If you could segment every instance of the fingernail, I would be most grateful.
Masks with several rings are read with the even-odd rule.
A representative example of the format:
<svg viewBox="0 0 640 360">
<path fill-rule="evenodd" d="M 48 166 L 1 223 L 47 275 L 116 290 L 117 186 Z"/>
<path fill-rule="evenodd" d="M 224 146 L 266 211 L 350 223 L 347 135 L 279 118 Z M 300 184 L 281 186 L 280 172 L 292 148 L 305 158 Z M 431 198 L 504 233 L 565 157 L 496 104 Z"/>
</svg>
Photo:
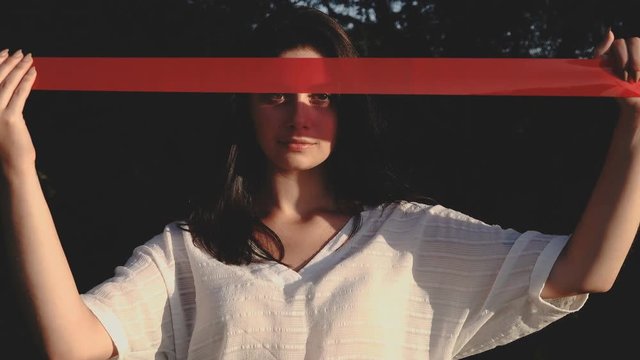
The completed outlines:
<svg viewBox="0 0 640 360">
<path fill-rule="evenodd" d="M 31 52 L 30 54 L 29 52 L 22 60 L 23 62 L 27 62 L 31 60 L 32 56 Z"/>
<path fill-rule="evenodd" d="M 22 50 L 20 49 L 18 50 L 15 52 L 14 52 L 13 56 L 19 57 L 17 56 L 22 56 Z"/>
<path fill-rule="evenodd" d="M 0 57 L 5 57 L 7 56 L 9 51 L 8 49 L 5 49 L 0 52 Z"/>
<path fill-rule="evenodd" d="M 627 82 L 629 78 L 629 74 L 628 73 L 625 69 L 623 72 L 623 78 L 625 82 Z"/>
</svg>

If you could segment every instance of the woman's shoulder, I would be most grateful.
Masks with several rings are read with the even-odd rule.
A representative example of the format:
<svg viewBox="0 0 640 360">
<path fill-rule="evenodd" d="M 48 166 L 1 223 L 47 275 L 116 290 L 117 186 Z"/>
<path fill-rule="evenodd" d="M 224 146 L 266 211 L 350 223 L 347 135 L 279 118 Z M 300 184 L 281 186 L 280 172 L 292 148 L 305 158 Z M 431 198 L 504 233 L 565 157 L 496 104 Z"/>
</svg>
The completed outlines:
<svg viewBox="0 0 640 360">
<path fill-rule="evenodd" d="M 365 214 L 368 215 L 376 214 L 387 219 L 392 218 L 411 219 L 439 223 L 473 224 L 474 225 L 489 225 L 478 219 L 456 210 L 440 204 L 401 200 L 394 202 L 383 204 L 365 209 Z"/>
<path fill-rule="evenodd" d="M 157 231 L 146 243 L 146 245 L 150 245 L 155 244 L 159 245 L 161 242 L 169 240 L 169 241 L 184 237 L 189 231 L 188 223 L 184 221 L 180 220 L 176 220 L 167 223 L 163 226 L 161 230 Z"/>
<path fill-rule="evenodd" d="M 165 224 L 160 231 L 158 231 L 142 244 L 136 247 L 134 251 L 136 253 L 146 254 L 156 258 L 161 257 L 166 258 L 167 261 L 173 261 L 173 258 L 181 253 L 185 252 L 187 247 L 190 242 L 190 234 L 188 230 L 188 225 L 185 221 L 175 220 Z"/>
</svg>

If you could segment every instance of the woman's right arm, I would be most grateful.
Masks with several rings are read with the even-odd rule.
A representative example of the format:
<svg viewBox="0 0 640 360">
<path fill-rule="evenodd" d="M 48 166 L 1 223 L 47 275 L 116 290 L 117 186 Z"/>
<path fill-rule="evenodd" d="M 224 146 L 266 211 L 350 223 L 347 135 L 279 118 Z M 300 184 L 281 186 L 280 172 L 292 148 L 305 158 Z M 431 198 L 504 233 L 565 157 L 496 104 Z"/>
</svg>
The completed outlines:
<svg viewBox="0 0 640 360">
<path fill-rule="evenodd" d="M 117 352 L 111 338 L 98 320 L 82 301 L 61 244 L 38 178 L 35 163 L 35 151 L 23 117 L 23 108 L 36 77 L 36 73 L 32 66 L 31 56 L 24 56 L 19 51 L 10 56 L 7 51 L 0 53 L 0 160 L 2 180 L 0 190 L 2 233 L 9 250 L 9 259 L 13 260 L 17 282 L 23 291 L 41 336 L 48 357 L 52 359 L 108 359 Z"/>
</svg>

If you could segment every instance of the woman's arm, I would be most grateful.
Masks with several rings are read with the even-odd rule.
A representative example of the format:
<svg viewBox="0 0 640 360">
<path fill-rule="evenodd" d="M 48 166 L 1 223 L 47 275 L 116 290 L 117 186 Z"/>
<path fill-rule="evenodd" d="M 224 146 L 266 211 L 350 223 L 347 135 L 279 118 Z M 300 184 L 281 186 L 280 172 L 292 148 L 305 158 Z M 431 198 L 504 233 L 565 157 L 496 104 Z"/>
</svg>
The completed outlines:
<svg viewBox="0 0 640 360">
<path fill-rule="evenodd" d="M 30 55 L 23 56 L 19 51 L 10 56 L 5 52 L 0 54 L 0 148 L 1 181 L 0 197 L 2 228 L 2 235 L 9 249 L 9 258 L 14 261 L 17 282 L 24 291 L 25 299 L 32 310 L 37 327 L 41 334 L 48 357 L 52 359 L 108 359 L 116 350 L 107 332 L 84 304 L 81 299 L 57 234 L 53 220 L 41 188 L 35 167 L 35 151 L 22 114 L 25 103 L 36 76 L 35 70 L 31 69 L 32 60 Z"/>
<path fill-rule="evenodd" d="M 620 114 L 603 168 L 586 208 L 569 242 L 553 268 L 542 292 L 542 298 L 553 298 L 591 292 L 605 292 L 611 288 L 628 254 L 640 224 L 640 98 L 619 99 Z M 640 77 L 640 38 L 622 39 L 614 40 L 613 32 L 609 32 L 607 40 L 596 51 L 596 56 L 608 55 L 613 57 L 619 74 L 624 79 L 636 84 Z"/>
</svg>

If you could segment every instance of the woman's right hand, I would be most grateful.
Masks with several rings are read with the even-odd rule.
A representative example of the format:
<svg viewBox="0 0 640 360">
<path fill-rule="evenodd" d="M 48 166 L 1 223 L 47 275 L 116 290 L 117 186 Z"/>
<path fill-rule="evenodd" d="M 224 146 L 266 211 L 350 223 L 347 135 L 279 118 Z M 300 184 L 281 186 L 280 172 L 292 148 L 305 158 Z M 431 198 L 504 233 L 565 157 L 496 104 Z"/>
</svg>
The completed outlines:
<svg viewBox="0 0 640 360">
<path fill-rule="evenodd" d="M 32 65 L 33 61 L 31 54 L 23 55 L 19 49 L 10 56 L 8 49 L 0 52 L 0 166 L 5 176 L 10 176 L 16 173 L 33 170 L 35 166 L 36 153 L 23 114 L 23 109 L 36 77 L 36 72 Z"/>
</svg>

